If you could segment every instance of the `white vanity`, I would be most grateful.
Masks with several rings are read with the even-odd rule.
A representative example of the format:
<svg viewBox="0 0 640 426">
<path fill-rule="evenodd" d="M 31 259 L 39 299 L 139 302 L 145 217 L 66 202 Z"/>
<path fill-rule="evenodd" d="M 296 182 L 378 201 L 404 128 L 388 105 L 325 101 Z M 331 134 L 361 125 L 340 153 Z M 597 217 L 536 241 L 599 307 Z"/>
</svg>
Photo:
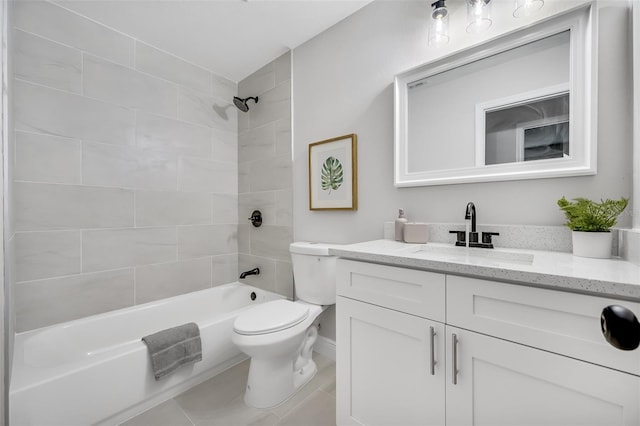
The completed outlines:
<svg viewBox="0 0 640 426">
<path fill-rule="evenodd" d="M 412 245 L 386 240 L 348 245 L 331 251 L 339 256 L 337 274 L 337 425 L 640 425 L 640 349 L 625 351 L 614 348 L 604 339 L 599 318 L 604 307 L 620 304 L 640 317 L 640 267 L 618 259 L 599 260 L 578 258 L 567 253 L 456 248 L 442 245 Z"/>
</svg>

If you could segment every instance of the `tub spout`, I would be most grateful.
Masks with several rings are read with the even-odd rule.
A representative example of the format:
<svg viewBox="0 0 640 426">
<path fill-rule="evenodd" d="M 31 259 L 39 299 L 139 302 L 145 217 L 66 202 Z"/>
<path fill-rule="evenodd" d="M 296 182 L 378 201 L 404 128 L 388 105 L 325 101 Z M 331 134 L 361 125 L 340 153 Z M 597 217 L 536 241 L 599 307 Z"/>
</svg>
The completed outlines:
<svg viewBox="0 0 640 426">
<path fill-rule="evenodd" d="M 246 271 L 241 273 L 239 278 L 242 279 L 243 279 L 250 275 L 259 275 L 260 273 L 259 267 L 258 269 L 257 267 L 253 269 L 248 271 Z"/>
</svg>

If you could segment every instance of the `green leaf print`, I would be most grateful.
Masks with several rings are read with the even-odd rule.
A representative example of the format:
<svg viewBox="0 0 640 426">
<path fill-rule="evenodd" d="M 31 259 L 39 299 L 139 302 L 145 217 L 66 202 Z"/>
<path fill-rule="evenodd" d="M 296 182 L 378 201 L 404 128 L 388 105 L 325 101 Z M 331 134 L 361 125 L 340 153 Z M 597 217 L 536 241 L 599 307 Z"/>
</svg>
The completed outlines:
<svg viewBox="0 0 640 426">
<path fill-rule="evenodd" d="M 321 184 L 322 190 L 328 190 L 330 195 L 331 190 L 336 190 L 340 187 L 343 182 L 343 166 L 337 158 L 330 156 L 325 161 L 322 168 Z"/>
</svg>

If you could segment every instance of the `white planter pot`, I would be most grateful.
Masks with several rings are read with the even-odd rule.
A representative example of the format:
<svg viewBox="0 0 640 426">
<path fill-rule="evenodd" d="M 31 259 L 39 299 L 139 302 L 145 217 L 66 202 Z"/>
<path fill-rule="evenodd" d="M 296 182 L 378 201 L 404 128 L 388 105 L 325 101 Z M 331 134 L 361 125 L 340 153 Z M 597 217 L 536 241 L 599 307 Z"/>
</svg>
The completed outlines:
<svg viewBox="0 0 640 426">
<path fill-rule="evenodd" d="M 613 232 L 592 232 L 572 231 L 573 255 L 581 257 L 596 258 L 611 258 Z"/>
</svg>

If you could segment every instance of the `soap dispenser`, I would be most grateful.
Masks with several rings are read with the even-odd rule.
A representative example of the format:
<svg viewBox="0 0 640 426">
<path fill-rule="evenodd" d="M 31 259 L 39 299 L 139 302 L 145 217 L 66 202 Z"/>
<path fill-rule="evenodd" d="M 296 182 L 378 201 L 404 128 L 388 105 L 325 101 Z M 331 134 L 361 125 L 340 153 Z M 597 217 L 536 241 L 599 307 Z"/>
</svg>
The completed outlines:
<svg viewBox="0 0 640 426">
<path fill-rule="evenodd" d="M 404 210 L 403 209 L 399 209 L 399 214 L 395 221 L 395 240 L 398 241 L 404 241 L 404 226 L 408 221 L 405 216 L 404 214 Z"/>
</svg>

